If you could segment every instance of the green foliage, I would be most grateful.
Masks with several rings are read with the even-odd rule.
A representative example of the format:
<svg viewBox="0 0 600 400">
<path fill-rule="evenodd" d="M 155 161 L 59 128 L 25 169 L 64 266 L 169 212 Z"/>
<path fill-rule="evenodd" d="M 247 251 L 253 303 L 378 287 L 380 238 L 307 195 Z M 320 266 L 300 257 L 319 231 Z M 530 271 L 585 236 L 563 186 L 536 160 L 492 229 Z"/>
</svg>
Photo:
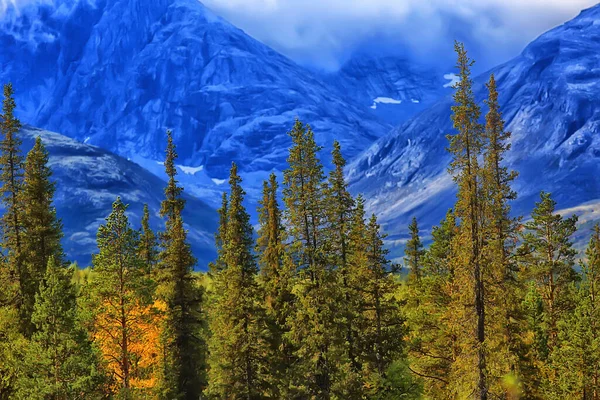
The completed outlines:
<svg viewBox="0 0 600 400">
<path fill-rule="evenodd" d="M 73 271 L 57 264 L 54 257 L 50 257 L 40 290 L 36 297 L 32 320 L 37 330 L 33 335 L 24 357 L 23 368 L 24 372 L 16 382 L 15 399 L 84 399 L 103 398 L 105 380 L 98 353 L 78 319 L 75 288 L 71 282 Z"/>
<path fill-rule="evenodd" d="M 181 214 L 185 203 L 181 196 L 183 189 L 177 184 L 175 162 L 177 156 L 171 132 L 167 131 L 168 138 L 165 165 L 168 181 L 160 213 L 166 220 L 166 230 L 160 234 L 160 244 L 162 249 L 158 256 L 159 261 L 154 269 L 154 276 L 156 283 L 156 297 L 165 307 L 161 328 L 161 345 L 163 349 L 160 364 L 160 378 L 156 390 L 160 399 L 197 399 L 206 385 L 204 373 L 205 363 L 205 343 L 201 335 L 203 327 L 202 289 L 195 281 L 195 277 L 192 273 L 196 260 L 192 254 Z"/>
<path fill-rule="evenodd" d="M 230 195 L 226 227 L 223 231 L 224 237 L 221 264 L 224 267 L 213 275 L 214 293 L 210 310 L 209 324 L 212 335 L 209 341 L 209 396 L 218 399 L 256 399 L 263 398 L 267 388 L 268 359 L 267 328 L 258 284 L 256 278 L 258 270 L 253 253 L 253 232 L 249 216 L 242 204 L 245 193 L 241 187 L 241 179 L 237 173 L 237 166 L 233 163 L 230 174 Z"/>
</svg>

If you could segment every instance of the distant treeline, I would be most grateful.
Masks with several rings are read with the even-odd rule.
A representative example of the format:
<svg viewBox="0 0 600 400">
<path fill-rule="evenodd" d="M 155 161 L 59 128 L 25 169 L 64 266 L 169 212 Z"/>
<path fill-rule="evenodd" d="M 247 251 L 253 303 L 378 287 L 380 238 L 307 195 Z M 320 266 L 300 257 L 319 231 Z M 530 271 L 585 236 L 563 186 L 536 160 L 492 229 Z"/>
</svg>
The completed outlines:
<svg viewBox="0 0 600 400">
<path fill-rule="evenodd" d="M 543 192 L 528 222 L 511 216 L 510 203 L 517 196 L 510 186 L 517 175 L 504 164 L 511 135 L 504 128 L 494 76 L 489 77 L 486 122 L 472 92 L 471 61 L 461 43 L 456 44 L 460 82 L 456 83 L 452 116 L 456 133 L 448 136 L 452 162 L 449 170 L 458 188 L 456 205 L 433 231 L 429 249 L 423 247 L 416 218 L 410 223 L 404 262 L 409 274 L 403 277 L 387 258 L 383 234 L 375 216 L 366 216 L 365 198 L 350 195 L 343 173 L 346 162 L 337 141 L 332 149 L 333 170 L 325 174 L 311 127 L 297 120 L 289 135 L 293 142 L 281 185 L 274 174 L 265 182 L 258 206 L 259 226 L 256 236 L 244 205 L 245 194 L 236 164 L 231 167 L 228 194 L 223 194 L 216 244 L 218 255 L 206 274 L 193 272 L 196 261 L 190 249 L 182 215 L 185 204 L 175 173 L 176 148 L 168 130 L 165 167 L 168 180 L 160 212 L 165 230 L 154 233 L 150 228 L 151 211 L 146 205 L 139 229 L 134 228 L 126 215 L 127 207 L 118 197 L 97 235 L 98 253 L 93 255 L 91 270 L 78 271 L 69 264 L 61 246 L 62 226 L 52 202 L 55 189 L 46 151 L 40 137 L 25 158 L 20 151 L 20 122 L 15 118 L 12 85 L 5 85 L 0 127 L 0 197 L 6 211 L 0 221 L 0 399 L 463 399 L 600 399 L 600 226 L 592 230 L 589 246 L 578 268 L 572 240 L 578 218 L 557 216 L 551 195 Z"/>
</svg>

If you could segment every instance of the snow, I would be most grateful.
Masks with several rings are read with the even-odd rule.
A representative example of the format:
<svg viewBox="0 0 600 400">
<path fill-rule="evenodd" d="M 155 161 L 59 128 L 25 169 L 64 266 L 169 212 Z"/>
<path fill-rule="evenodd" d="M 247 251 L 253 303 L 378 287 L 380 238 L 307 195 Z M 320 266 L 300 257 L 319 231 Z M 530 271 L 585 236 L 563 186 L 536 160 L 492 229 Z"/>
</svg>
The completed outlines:
<svg viewBox="0 0 600 400">
<path fill-rule="evenodd" d="M 453 86 L 459 82 L 460 81 L 460 77 L 457 75 L 453 73 L 448 73 L 443 75 L 445 79 L 451 81 L 443 85 L 444 88 L 449 88 Z"/>
<path fill-rule="evenodd" d="M 227 182 L 227 179 L 222 179 L 212 178 L 212 181 L 217 185 L 221 185 Z"/>
<path fill-rule="evenodd" d="M 411 99 L 411 102 L 416 104 L 420 103 L 420 101 L 416 99 Z"/>
<path fill-rule="evenodd" d="M 377 104 L 401 104 L 403 100 L 399 100 L 387 97 L 378 97 L 373 100 L 373 105 L 372 103 L 371 109 L 375 109 L 377 108 Z"/>
<path fill-rule="evenodd" d="M 204 167 L 203 165 L 197 166 L 199 167 L 194 167 L 179 165 L 177 165 L 178 168 L 186 174 L 190 175 L 194 175 L 198 172 L 203 171 Z"/>
</svg>

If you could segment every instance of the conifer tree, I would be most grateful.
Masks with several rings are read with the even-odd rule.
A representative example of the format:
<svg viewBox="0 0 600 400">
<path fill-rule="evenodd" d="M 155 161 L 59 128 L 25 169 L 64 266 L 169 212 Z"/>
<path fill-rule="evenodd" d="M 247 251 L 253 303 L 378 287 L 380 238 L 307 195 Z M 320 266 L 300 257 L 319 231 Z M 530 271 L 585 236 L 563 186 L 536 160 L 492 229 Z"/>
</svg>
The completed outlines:
<svg viewBox="0 0 600 400">
<path fill-rule="evenodd" d="M 289 331 L 287 319 L 291 317 L 294 310 L 294 297 L 292 291 L 293 277 L 293 264 L 286 251 L 286 233 L 282 223 L 282 214 L 277 199 L 278 184 L 275 174 L 271 174 L 269 180 L 264 182 L 263 189 L 263 196 L 258 210 L 259 220 L 259 226 L 256 250 L 260 272 L 260 282 L 269 331 L 270 358 L 269 363 L 271 369 L 269 386 L 272 398 L 288 398 L 292 396 L 290 378 L 292 365 L 294 361 L 293 348 L 287 337 Z"/>
<path fill-rule="evenodd" d="M 583 280 L 575 295 L 576 305 L 572 313 L 565 313 L 558 324 L 558 347 L 552 356 L 553 367 L 556 371 L 557 382 L 548 388 L 548 397 L 565 398 L 576 398 L 596 400 L 600 399 L 600 328 L 599 324 L 600 318 L 600 225 L 596 224 L 593 229 L 592 236 L 586 251 L 586 262 L 582 263 Z"/>
<path fill-rule="evenodd" d="M 575 215 L 565 219 L 560 215 L 555 213 L 556 202 L 552 199 L 549 193 L 541 192 L 540 199 L 532 213 L 532 220 L 525 224 L 525 232 L 522 237 L 523 244 L 519 251 L 523 272 L 523 277 L 534 281 L 544 304 L 544 312 L 546 316 L 548 344 L 550 352 L 556 344 L 558 332 L 557 323 L 563 313 L 571 308 L 569 286 L 578 279 L 574 267 L 576 252 L 570 239 L 576 230 L 577 216 Z"/>
<path fill-rule="evenodd" d="M 19 378 L 15 398 L 30 399 L 99 399 L 104 397 L 103 393 L 105 381 L 98 354 L 78 320 L 75 288 L 71 282 L 73 271 L 63 267 L 56 262 L 53 256 L 50 256 L 33 311 L 32 320 L 37 329 L 28 347 L 24 362 L 25 373 Z"/>
<path fill-rule="evenodd" d="M 286 206 L 285 217 L 289 228 L 290 246 L 290 255 L 294 261 L 298 274 L 296 289 L 297 304 L 295 316 L 290 319 L 290 338 L 297 348 L 296 355 L 300 361 L 295 369 L 295 377 L 297 388 L 307 396 L 326 399 L 330 398 L 332 385 L 336 371 L 335 355 L 337 334 L 333 306 L 336 302 L 335 295 L 335 277 L 328 262 L 325 251 L 324 231 L 326 220 L 324 201 L 324 178 L 323 167 L 317 156 L 320 147 L 315 143 L 313 130 L 298 120 L 289 134 L 293 142 L 288 159 L 289 168 L 284 171 L 284 183 L 283 198 Z"/>
<path fill-rule="evenodd" d="M 23 159 L 20 149 L 21 141 L 18 135 L 21 125 L 13 113 L 16 107 L 11 83 L 4 85 L 3 92 L 4 97 L 2 111 L 0 115 L 0 132 L 2 136 L 0 140 L 0 180 L 2 185 L 0 189 L 0 196 L 5 212 L 0 222 L 2 237 L 1 245 L 4 256 L 1 277 L 4 286 L 2 303 L 16 306 L 20 320 L 19 324 L 21 331 L 27 335 L 31 334 L 30 311 L 26 304 L 32 304 L 35 294 L 28 290 L 27 284 L 29 280 L 26 269 L 23 265 L 22 242 L 22 203 L 19 198 L 23 182 Z"/>
<path fill-rule="evenodd" d="M 486 266 L 488 283 L 487 298 L 489 321 L 487 344 L 490 354 L 488 369 L 493 376 L 506 378 L 510 374 L 515 375 L 519 373 L 519 352 L 523 347 L 519 335 L 524 323 L 521 312 L 519 294 L 521 290 L 517 277 L 517 267 L 511 255 L 515 249 L 519 220 L 510 216 L 510 201 L 516 199 L 516 194 L 510 186 L 518 174 L 514 171 L 510 171 L 503 163 L 506 154 L 510 149 L 510 132 L 505 131 L 499 104 L 495 78 L 492 74 L 487 85 L 489 95 L 486 103 L 489 109 L 486 116 L 485 135 L 484 164 L 482 175 L 485 226 L 483 227 L 484 247 L 482 251 Z M 497 382 L 490 382 L 490 390 L 496 393 L 503 392 Z"/>
<path fill-rule="evenodd" d="M 223 251 L 224 241 L 226 234 L 227 230 L 228 208 L 228 200 L 227 193 L 224 192 L 222 195 L 222 199 L 221 206 L 218 210 L 219 218 L 219 226 L 217 231 L 215 235 L 215 241 L 217 253 L 217 260 L 209 264 L 209 274 L 213 275 L 224 268 L 222 264 L 223 256 Z"/>
<path fill-rule="evenodd" d="M 144 333 L 139 330 L 149 315 L 148 311 L 150 302 L 149 283 L 144 270 L 144 265 L 138 254 L 139 233 L 131 228 L 126 212 L 127 206 L 118 198 L 113 204 L 113 210 L 106 219 L 106 223 L 99 227 L 97 238 L 99 253 L 93 256 L 94 275 L 91 288 L 92 304 L 94 311 L 94 339 L 109 362 L 110 368 L 117 383 L 117 393 L 123 398 L 133 398 L 136 392 L 132 381 L 145 372 L 135 369 L 139 355 L 134 352 L 134 345 Z"/>
<path fill-rule="evenodd" d="M 139 250 L 139 258 L 143 261 L 145 270 L 149 273 L 152 271 L 157 262 L 158 256 L 158 244 L 156 236 L 150 226 L 150 215 L 148 205 L 144 204 L 143 213 L 141 223 L 141 230 Z"/>
<path fill-rule="evenodd" d="M 163 304 L 165 309 L 161 332 L 161 345 L 163 350 L 161 356 L 161 375 L 157 390 L 160 399 L 197 399 L 205 386 L 204 367 L 205 345 L 200 335 L 202 324 L 202 290 L 196 283 L 192 271 L 196 261 L 191 252 L 181 214 L 183 210 L 185 201 L 181 196 L 183 190 L 177 183 L 175 162 L 177 155 L 171 131 L 167 131 L 167 145 L 165 165 L 168 181 L 160 213 L 166 220 L 166 229 L 160 236 L 162 250 L 158 256 L 159 261 L 155 269 L 156 291 L 157 298 Z"/>
<path fill-rule="evenodd" d="M 433 227 L 432 232 L 432 243 L 423 256 L 423 267 L 421 280 L 416 284 L 409 286 L 408 303 L 411 307 L 405 307 L 406 312 L 407 324 L 410 330 L 408 347 L 411 372 L 424 381 L 424 394 L 429 398 L 448 398 L 451 368 L 456 360 L 458 350 L 457 335 L 451 320 L 452 316 L 449 307 L 457 289 L 454 280 L 454 272 L 451 262 L 452 248 L 458 228 L 453 212 L 449 210 L 439 226 Z"/>
<path fill-rule="evenodd" d="M 340 336 L 344 338 L 343 346 L 345 354 L 343 360 L 339 360 L 337 364 L 344 376 L 338 383 L 336 391 L 343 397 L 360 397 L 361 385 L 361 366 L 358 359 L 356 339 L 357 333 L 356 319 L 358 313 L 357 290 L 350 285 L 351 266 L 348 261 L 349 255 L 349 236 L 354 206 L 354 201 L 348 190 L 344 175 L 344 169 L 346 162 L 342 155 L 339 142 L 334 141 L 332 155 L 334 169 L 330 172 L 326 192 L 325 190 L 327 224 L 326 237 L 327 253 L 330 259 L 329 263 L 335 268 L 340 294 L 343 304 L 337 316 L 341 331 Z"/>
<path fill-rule="evenodd" d="M 353 277 L 353 285 L 359 290 L 361 316 L 358 321 L 360 363 L 362 367 L 363 386 L 367 388 L 367 393 L 376 398 L 382 395 L 385 390 L 389 369 L 393 362 L 404 359 L 404 343 L 402 339 L 406 332 L 403 318 L 400 312 L 400 305 L 395 296 L 398 289 L 397 283 L 389 271 L 388 250 L 384 248 L 384 240 L 386 236 L 380 232 L 380 227 L 375 216 L 373 214 L 364 228 L 365 254 L 361 258 L 365 261 L 358 265 L 358 269 Z M 360 209 L 357 214 L 361 215 Z"/>
<path fill-rule="evenodd" d="M 20 199 L 23 208 L 22 213 L 22 234 L 23 264 L 27 271 L 28 281 L 28 293 L 36 293 L 46 269 L 50 257 L 54 257 L 56 263 L 61 264 L 64 257 L 62 247 L 60 242 L 62 238 L 62 224 L 57 218 L 53 202 L 55 184 L 51 180 L 52 173 L 48 165 L 49 156 L 39 136 L 37 137 L 34 145 L 27 156 L 24 168 L 24 179 Z M 26 307 L 33 309 L 33 302 Z"/>
<path fill-rule="evenodd" d="M 212 334 L 209 343 L 209 394 L 217 399 L 264 399 L 267 387 L 268 360 L 264 359 L 268 353 L 267 349 L 265 320 L 261 302 L 261 296 L 256 278 L 258 270 L 253 252 L 254 245 L 252 228 L 249 215 L 242 204 L 245 193 L 241 187 L 241 179 L 237 172 L 237 166 L 233 163 L 230 174 L 230 192 L 226 230 L 223 237 L 222 270 L 217 272 L 214 277 L 215 295 L 210 310 L 209 322 Z"/>
<path fill-rule="evenodd" d="M 422 260 L 424 253 L 423 246 L 419 234 L 417 219 L 414 216 L 409 226 L 410 238 L 405 247 L 405 264 L 408 266 L 411 277 L 417 280 L 421 279 Z"/>
<path fill-rule="evenodd" d="M 449 136 L 449 152 L 454 156 L 449 168 L 458 187 L 458 191 L 455 212 L 460 222 L 459 231 L 453 249 L 453 263 L 455 267 L 455 276 L 458 285 L 463 286 L 463 290 L 457 293 L 454 312 L 464 319 L 463 324 L 473 328 L 473 336 L 464 338 L 463 349 L 474 348 L 475 354 L 466 351 L 461 354 L 461 362 L 454 364 L 458 391 L 468 393 L 474 390 L 477 398 L 484 400 L 488 398 L 489 384 L 486 360 L 486 323 L 484 266 L 482 262 L 483 235 L 481 173 L 479 162 L 484 142 L 482 125 L 478 122 L 480 115 L 480 109 L 475 100 L 472 87 L 471 68 L 474 62 L 468 56 L 463 44 L 456 42 L 455 47 L 458 57 L 457 65 L 460 80 L 455 86 L 456 91 L 454 95 L 455 104 L 452 108 L 452 122 L 457 134 Z M 464 309 L 462 304 L 473 304 L 472 309 Z M 472 296 L 470 301 L 466 296 Z M 474 382 L 476 387 L 470 387 Z"/>
</svg>

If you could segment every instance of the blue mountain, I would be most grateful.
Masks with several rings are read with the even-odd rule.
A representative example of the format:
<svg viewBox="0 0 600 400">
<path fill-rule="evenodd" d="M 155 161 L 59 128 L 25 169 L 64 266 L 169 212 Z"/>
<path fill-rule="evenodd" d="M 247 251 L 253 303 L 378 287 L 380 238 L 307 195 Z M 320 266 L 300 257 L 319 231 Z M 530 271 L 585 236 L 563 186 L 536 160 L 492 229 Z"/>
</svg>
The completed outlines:
<svg viewBox="0 0 600 400">
<path fill-rule="evenodd" d="M 158 213 L 164 195 L 163 191 L 166 183 L 156 176 L 134 163 L 98 147 L 78 142 L 68 137 L 29 126 L 25 126 L 20 132 L 23 143 L 23 151 L 27 151 L 32 147 L 36 137 L 40 136 L 50 154 L 49 164 L 53 172 L 53 179 L 56 183 L 55 205 L 58 217 L 62 219 L 64 234 L 63 245 L 69 259 L 85 266 L 90 264 L 91 254 L 97 252 L 96 235 L 99 225 L 103 223 L 110 212 L 112 204 L 119 195 L 123 202 L 129 205 L 127 213 L 134 228 L 139 228 L 144 204 L 148 204 L 151 211 L 151 226 L 156 230 L 164 230 L 164 224 Z M 198 198 L 185 194 L 186 205 L 184 216 L 194 254 L 198 259 L 197 269 L 206 269 L 209 262 L 215 260 L 214 236 L 217 226 L 216 211 Z"/>
<path fill-rule="evenodd" d="M 232 161 L 237 162 L 248 187 L 257 189 L 270 172 L 284 167 L 290 142 L 286 134 L 297 117 L 311 123 L 317 135 L 317 141 L 329 151 L 334 138 L 340 141 L 348 158 L 354 156 L 392 128 L 350 97 L 344 96 L 312 72 L 296 64 L 217 16 L 196 0 L 61 0 L 50 2 L 35 2 L 18 9 L 10 5 L 0 22 L 0 82 L 13 81 L 21 119 L 32 125 L 58 132 L 83 142 L 96 145 L 133 160 L 153 171 L 163 156 L 165 128 L 172 129 L 182 165 L 189 167 L 186 183 L 192 193 L 214 200 L 218 199 L 219 185 L 227 176 Z"/>
<path fill-rule="evenodd" d="M 587 224 L 599 219 L 600 197 L 600 5 L 583 11 L 574 19 L 544 34 L 527 46 L 518 57 L 483 74 L 475 79 L 474 93 L 481 104 L 488 94 L 484 84 L 493 72 L 497 81 L 501 106 L 508 130 L 512 131 L 512 147 L 506 160 L 507 164 L 521 173 L 514 184 L 520 198 L 513 203 L 514 213 L 528 215 L 542 190 L 551 192 L 564 212 L 581 214 L 580 220 Z M 391 133 L 380 139 L 350 164 L 347 171 L 352 190 L 366 195 L 370 209 L 380 215 L 388 231 L 392 233 L 391 243 L 400 245 L 407 234 L 407 226 L 411 216 L 416 216 L 427 229 L 438 222 L 455 201 L 455 188 L 447 169 L 450 158 L 446 151 L 447 143 L 446 135 L 454 133 L 450 118 L 452 98 L 447 96 L 411 120 L 394 129 Z M 585 229 L 579 235 L 587 236 Z"/>
</svg>

